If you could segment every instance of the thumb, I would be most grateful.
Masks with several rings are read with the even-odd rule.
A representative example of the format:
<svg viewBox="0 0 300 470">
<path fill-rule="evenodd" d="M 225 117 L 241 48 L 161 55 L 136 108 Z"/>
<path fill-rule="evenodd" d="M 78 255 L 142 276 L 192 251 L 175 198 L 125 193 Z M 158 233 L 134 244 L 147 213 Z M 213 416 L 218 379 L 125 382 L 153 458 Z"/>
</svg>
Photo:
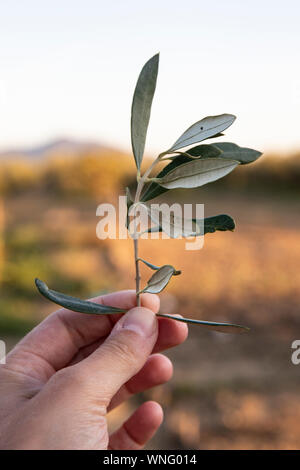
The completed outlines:
<svg viewBox="0 0 300 470">
<path fill-rule="evenodd" d="M 157 339 L 158 333 L 158 328 L 156 316 L 152 311 L 146 308 L 136 307 L 126 313 L 115 325 L 109 336 L 99 348 L 92 354 L 78 365 L 81 370 L 80 376 L 84 378 L 86 384 L 88 384 L 89 394 L 95 395 L 100 402 L 108 405 L 111 399 L 120 388 L 143 367 L 152 351 Z"/>
</svg>

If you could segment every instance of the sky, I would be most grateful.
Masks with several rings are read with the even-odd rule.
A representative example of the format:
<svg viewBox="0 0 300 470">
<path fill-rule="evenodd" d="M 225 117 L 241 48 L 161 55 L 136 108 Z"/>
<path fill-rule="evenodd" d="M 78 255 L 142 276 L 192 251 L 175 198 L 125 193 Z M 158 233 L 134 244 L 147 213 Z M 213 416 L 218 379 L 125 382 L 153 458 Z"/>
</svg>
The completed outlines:
<svg viewBox="0 0 300 470">
<path fill-rule="evenodd" d="M 0 5 L 0 149 L 39 145 L 52 139 L 64 137 L 94 141 L 126 150 L 130 150 L 130 112 L 132 96 L 137 78 L 143 64 L 156 53 L 160 51 L 160 68 L 145 151 L 152 154 L 168 149 L 187 127 L 206 116 L 227 113 L 235 114 L 238 119 L 226 133 L 226 140 L 261 150 L 287 153 L 300 148 L 299 112 L 300 104 L 300 0 L 243 0 L 184 0 L 125 0 L 53 0 L 49 1 L 31 0 L 1 0 Z"/>
</svg>

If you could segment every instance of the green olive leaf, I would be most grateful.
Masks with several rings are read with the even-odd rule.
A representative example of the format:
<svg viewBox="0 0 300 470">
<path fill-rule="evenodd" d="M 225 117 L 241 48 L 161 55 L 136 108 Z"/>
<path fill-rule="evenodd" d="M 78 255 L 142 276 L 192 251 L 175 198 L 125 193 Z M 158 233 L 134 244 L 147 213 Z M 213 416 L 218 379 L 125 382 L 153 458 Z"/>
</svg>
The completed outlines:
<svg viewBox="0 0 300 470">
<path fill-rule="evenodd" d="M 196 188 L 217 180 L 223 177 L 235 169 L 239 162 L 232 160 L 225 160 L 221 158 L 213 158 L 203 159 L 201 159 L 192 161 L 179 166 L 170 171 L 169 173 L 161 178 L 154 178 L 154 181 L 158 183 L 161 186 L 168 189 L 183 188 Z"/>
<path fill-rule="evenodd" d="M 204 235 L 208 233 L 213 233 L 217 231 L 234 231 L 235 227 L 235 223 L 233 219 L 233 218 L 228 215 L 224 214 L 220 214 L 220 215 L 204 218 L 204 225 L 202 220 L 193 219 L 194 221 L 204 228 Z"/>
<path fill-rule="evenodd" d="M 142 162 L 151 110 L 152 102 L 156 86 L 158 72 L 159 58 L 159 54 L 157 54 L 149 60 L 143 67 L 138 79 L 133 98 L 131 112 L 131 136 L 132 148 L 137 168 L 139 170 Z"/>
<path fill-rule="evenodd" d="M 35 283 L 37 288 L 42 295 L 53 302 L 67 309 L 78 312 L 82 313 L 93 314 L 105 314 L 124 313 L 126 310 L 109 306 L 102 305 L 89 301 L 82 300 L 50 289 L 48 287 L 44 282 L 38 279 L 35 279 Z"/>
<path fill-rule="evenodd" d="M 257 160 L 263 153 L 253 149 L 241 147 L 233 143 L 225 142 L 219 142 L 221 143 L 216 143 L 211 146 L 221 150 L 220 158 L 224 158 L 238 161 L 242 164 L 248 164 L 253 162 Z M 202 158 L 211 158 L 208 154 Z"/>
<path fill-rule="evenodd" d="M 158 293 L 160 292 L 166 287 L 170 280 L 173 275 L 177 275 L 181 274 L 181 271 L 176 271 L 174 267 L 170 265 L 164 265 L 155 272 L 148 281 L 146 287 L 139 292 L 140 293 L 147 293 L 145 292 L 152 293 Z"/>
<path fill-rule="evenodd" d="M 214 158 L 218 157 L 222 154 L 222 150 L 218 149 L 216 145 L 208 144 L 203 144 L 187 149 L 184 153 L 180 154 L 188 158 L 190 157 L 191 159 L 200 158 Z M 175 161 L 180 155 L 173 155 L 168 158 L 169 159 Z"/>
<path fill-rule="evenodd" d="M 164 204 L 157 205 L 153 204 L 149 207 L 147 206 L 149 215 L 151 219 L 154 223 L 156 227 L 160 226 L 163 232 L 167 233 L 170 237 L 175 239 L 179 237 L 188 237 L 193 236 L 200 235 L 200 230 L 199 225 L 197 221 L 192 219 L 187 219 L 182 216 L 182 214 L 178 215 L 172 211 L 172 206 Z M 148 233 L 158 231 L 150 229 L 147 230 Z"/>
<path fill-rule="evenodd" d="M 188 128 L 179 138 L 173 145 L 169 150 L 174 151 L 192 144 L 198 142 L 200 142 L 206 139 L 211 138 L 217 135 L 232 125 L 236 118 L 234 115 L 228 114 L 224 114 L 216 116 L 209 116 L 197 122 Z"/>
<path fill-rule="evenodd" d="M 157 183 L 156 182 L 152 182 L 148 187 L 141 197 L 141 201 L 145 202 L 155 198 L 168 191 L 168 189 L 161 186 Z M 170 163 L 163 168 L 157 176 L 157 178 L 161 178 L 167 174 L 173 169 L 180 165 L 191 161 L 191 159 L 184 155 L 179 155 L 174 158 Z"/>
<path fill-rule="evenodd" d="M 156 266 L 149 262 L 141 258 L 138 258 L 138 260 L 142 262 L 151 269 L 154 270 L 158 270 L 161 268 L 157 266 Z"/>
<path fill-rule="evenodd" d="M 214 158 L 219 157 L 222 153 L 222 151 L 212 145 L 202 144 L 203 145 L 198 145 L 187 150 L 183 156 L 183 154 L 174 156 L 174 155 L 168 158 L 172 160 L 169 164 L 164 167 L 157 176 L 157 178 L 161 178 L 166 175 L 172 170 L 183 164 L 191 161 L 192 159 L 187 155 L 190 155 L 195 158 L 195 157 L 208 158 Z M 144 202 L 155 198 L 159 196 L 169 190 L 166 188 L 164 188 L 157 183 L 153 181 L 148 187 L 140 199 Z"/>
<path fill-rule="evenodd" d="M 228 215 L 224 214 L 220 214 L 220 215 L 208 217 L 203 219 L 192 219 L 194 223 L 198 225 L 199 228 L 195 227 L 195 233 L 188 236 L 193 236 L 204 235 L 208 233 L 213 233 L 217 231 L 234 231 L 235 227 L 235 223 L 233 218 Z M 151 233 L 162 232 L 163 230 L 162 225 L 157 225 L 148 229 L 148 232 Z"/>
<path fill-rule="evenodd" d="M 162 314 L 158 313 L 157 316 L 161 317 L 168 318 L 178 321 L 191 324 L 196 324 L 218 332 L 235 334 L 236 333 L 244 333 L 249 331 L 249 328 L 241 325 L 231 323 L 223 322 L 219 322 L 205 321 L 181 317 L 177 317 L 172 315 L 166 314 Z"/>
</svg>

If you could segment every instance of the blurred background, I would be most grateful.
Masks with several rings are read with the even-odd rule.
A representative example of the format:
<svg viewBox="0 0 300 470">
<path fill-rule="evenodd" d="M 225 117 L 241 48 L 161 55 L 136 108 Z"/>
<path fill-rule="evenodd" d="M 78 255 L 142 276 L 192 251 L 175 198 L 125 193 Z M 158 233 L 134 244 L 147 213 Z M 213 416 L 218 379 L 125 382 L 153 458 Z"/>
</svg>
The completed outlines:
<svg viewBox="0 0 300 470">
<path fill-rule="evenodd" d="M 0 336 L 11 347 L 29 330 L 53 310 L 54 306 L 41 298 L 34 287 L 34 278 L 39 277 L 54 289 L 84 298 L 103 292 L 134 287 L 133 251 L 130 240 L 100 240 L 96 238 L 96 207 L 103 202 L 115 203 L 128 184 L 134 190 L 135 167 L 130 152 L 129 122 L 132 95 L 140 67 L 157 51 L 161 52 L 160 70 L 147 143 L 145 165 L 159 152 L 167 149 L 189 125 L 207 115 L 233 113 L 239 118 L 222 139 L 261 150 L 265 154 L 257 163 L 239 168 L 222 180 L 190 193 L 188 201 L 205 203 L 205 216 L 227 213 L 236 219 L 237 231 L 206 234 L 204 248 L 198 252 L 185 251 L 182 240 L 141 241 L 141 255 L 159 265 L 169 263 L 183 270 L 181 278 L 176 278 L 161 296 L 162 311 L 207 320 L 233 321 L 251 326 L 250 334 L 237 336 L 210 332 L 194 326 L 186 343 L 167 353 L 175 363 L 174 378 L 169 384 L 141 395 L 113 412 L 110 419 L 112 429 L 146 398 L 158 400 L 164 407 L 166 421 L 148 447 L 158 449 L 254 449 L 295 449 L 300 447 L 300 368 L 291 363 L 291 341 L 300 338 L 300 219 L 300 156 L 299 109 L 300 100 L 299 35 L 300 6 L 298 1 L 218 1 L 211 3 L 189 0 L 183 3 L 176 0 L 143 2 L 135 0 L 107 2 L 97 0 L 48 2 L 10 0 L 1 6 L 0 30 Z M 187 197 L 175 190 L 171 197 L 174 201 Z"/>
</svg>

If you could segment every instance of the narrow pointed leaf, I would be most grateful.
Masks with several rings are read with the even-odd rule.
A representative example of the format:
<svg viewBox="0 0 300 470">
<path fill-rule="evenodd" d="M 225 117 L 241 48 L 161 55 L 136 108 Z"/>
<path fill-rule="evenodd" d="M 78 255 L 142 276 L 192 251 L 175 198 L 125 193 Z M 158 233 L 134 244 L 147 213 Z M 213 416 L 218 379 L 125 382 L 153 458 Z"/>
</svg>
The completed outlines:
<svg viewBox="0 0 300 470">
<path fill-rule="evenodd" d="M 177 275 L 180 274 L 180 271 L 176 271 L 174 267 L 170 265 L 164 265 L 155 272 L 148 281 L 146 287 L 142 290 L 139 292 L 157 293 L 161 292 L 167 285 L 173 275 Z"/>
<path fill-rule="evenodd" d="M 168 189 L 181 188 L 196 188 L 219 179 L 223 177 L 235 169 L 239 162 L 232 160 L 225 160 L 221 158 L 211 158 L 207 159 L 201 159 L 192 161 L 184 164 L 172 170 L 165 176 L 161 178 L 156 178 L 155 181 L 160 185 Z"/>
<path fill-rule="evenodd" d="M 233 123 L 236 118 L 234 115 L 226 114 L 215 116 L 209 116 L 197 122 L 187 129 L 179 138 L 170 149 L 170 151 L 174 151 L 192 144 L 198 142 L 199 142 L 217 135 L 229 127 Z"/>
<path fill-rule="evenodd" d="M 126 310 L 114 307 L 101 305 L 90 301 L 83 300 L 49 289 L 47 285 L 42 281 L 38 279 L 35 279 L 35 283 L 40 293 L 49 300 L 67 309 L 78 312 L 82 313 L 93 314 L 105 314 L 124 313 Z"/>
<path fill-rule="evenodd" d="M 141 258 L 138 258 L 138 260 L 142 262 L 151 269 L 154 270 L 158 270 L 161 268 L 157 266 L 156 266 Z"/>
<path fill-rule="evenodd" d="M 144 153 L 147 132 L 150 116 L 152 102 L 156 86 L 159 60 L 159 54 L 157 54 L 149 60 L 144 66 L 139 76 L 134 93 L 131 112 L 131 139 L 133 152 L 137 168 L 139 171 Z"/>
<path fill-rule="evenodd" d="M 175 316 L 167 314 L 159 314 L 158 312 L 157 316 L 161 317 L 168 318 L 178 321 L 191 324 L 196 324 L 207 328 L 216 331 L 224 333 L 239 333 L 237 334 L 248 332 L 250 329 L 247 327 L 241 325 L 224 322 L 220 322 L 204 321 Z"/>
<path fill-rule="evenodd" d="M 204 235 L 208 233 L 213 233 L 217 231 L 234 231 L 235 227 L 235 223 L 232 217 L 228 215 L 224 214 L 220 214 L 220 215 L 204 218 L 204 222 L 202 226 L 202 220 L 194 219 L 192 220 L 196 223 L 201 227 L 203 227 Z M 157 225 L 152 227 L 148 230 L 149 233 L 162 232 L 163 230 L 161 226 Z M 202 233 L 199 234 L 202 235 Z"/>
<path fill-rule="evenodd" d="M 216 143 L 211 146 L 218 148 L 222 152 L 220 156 L 222 158 L 239 161 L 242 164 L 248 164 L 253 162 L 257 160 L 262 154 L 262 153 L 256 150 L 248 148 L 244 148 L 237 145 L 233 143 L 225 142 L 219 142 L 221 143 Z M 203 158 L 210 158 L 208 154 Z"/>
<path fill-rule="evenodd" d="M 233 219 L 233 218 L 228 215 L 224 214 L 220 214 L 220 215 L 204 218 L 204 234 L 209 233 L 213 233 L 217 231 L 233 231 L 235 228 L 235 223 Z M 192 219 L 196 222 L 198 222 L 197 219 Z"/>
<path fill-rule="evenodd" d="M 45 283 L 38 279 L 34 281 L 40 293 L 49 300 L 65 308 L 82 313 L 93 314 L 107 314 L 124 313 L 126 310 L 102 305 L 72 297 L 49 289 Z M 173 319 L 177 321 L 202 325 L 217 331 L 221 331 L 227 333 L 232 332 L 236 333 L 249 330 L 248 328 L 238 325 L 227 323 L 222 323 L 208 322 L 184 318 L 174 316 L 166 314 L 157 314 L 157 316 Z M 176 274 L 179 272 L 174 270 Z"/>
<path fill-rule="evenodd" d="M 202 144 L 203 145 L 198 145 L 187 150 L 185 153 L 193 157 L 210 158 L 214 158 L 219 157 L 223 152 L 212 145 Z M 169 158 L 173 160 L 167 165 L 163 168 L 157 176 L 157 178 L 161 178 L 166 175 L 172 170 L 188 162 L 193 160 L 186 155 L 176 155 Z M 147 201 L 159 196 L 169 190 L 166 188 L 164 188 L 157 183 L 153 181 L 148 187 L 141 199 L 143 201 Z"/>
<path fill-rule="evenodd" d="M 157 183 L 156 182 L 152 182 L 148 187 L 144 193 L 143 195 L 142 193 L 141 201 L 145 202 L 155 198 L 168 191 L 168 189 L 161 186 Z M 183 164 L 191 161 L 191 159 L 184 155 L 179 155 L 172 161 L 162 169 L 160 173 L 157 176 L 157 178 L 161 178 L 167 174 L 173 169 Z"/>
<path fill-rule="evenodd" d="M 198 224 L 196 220 L 184 218 L 182 215 L 177 215 L 170 211 L 170 207 L 166 205 L 166 210 L 160 206 L 157 210 L 152 204 L 148 209 L 149 216 L 156 226 L 161 226 L 162 230 L 166 233 L 172 238 L 185 237 L 200 235 L 200 229 Z M 150 232 L 153 230 L 149 229 L 146 231 Z"/>
</svg>

